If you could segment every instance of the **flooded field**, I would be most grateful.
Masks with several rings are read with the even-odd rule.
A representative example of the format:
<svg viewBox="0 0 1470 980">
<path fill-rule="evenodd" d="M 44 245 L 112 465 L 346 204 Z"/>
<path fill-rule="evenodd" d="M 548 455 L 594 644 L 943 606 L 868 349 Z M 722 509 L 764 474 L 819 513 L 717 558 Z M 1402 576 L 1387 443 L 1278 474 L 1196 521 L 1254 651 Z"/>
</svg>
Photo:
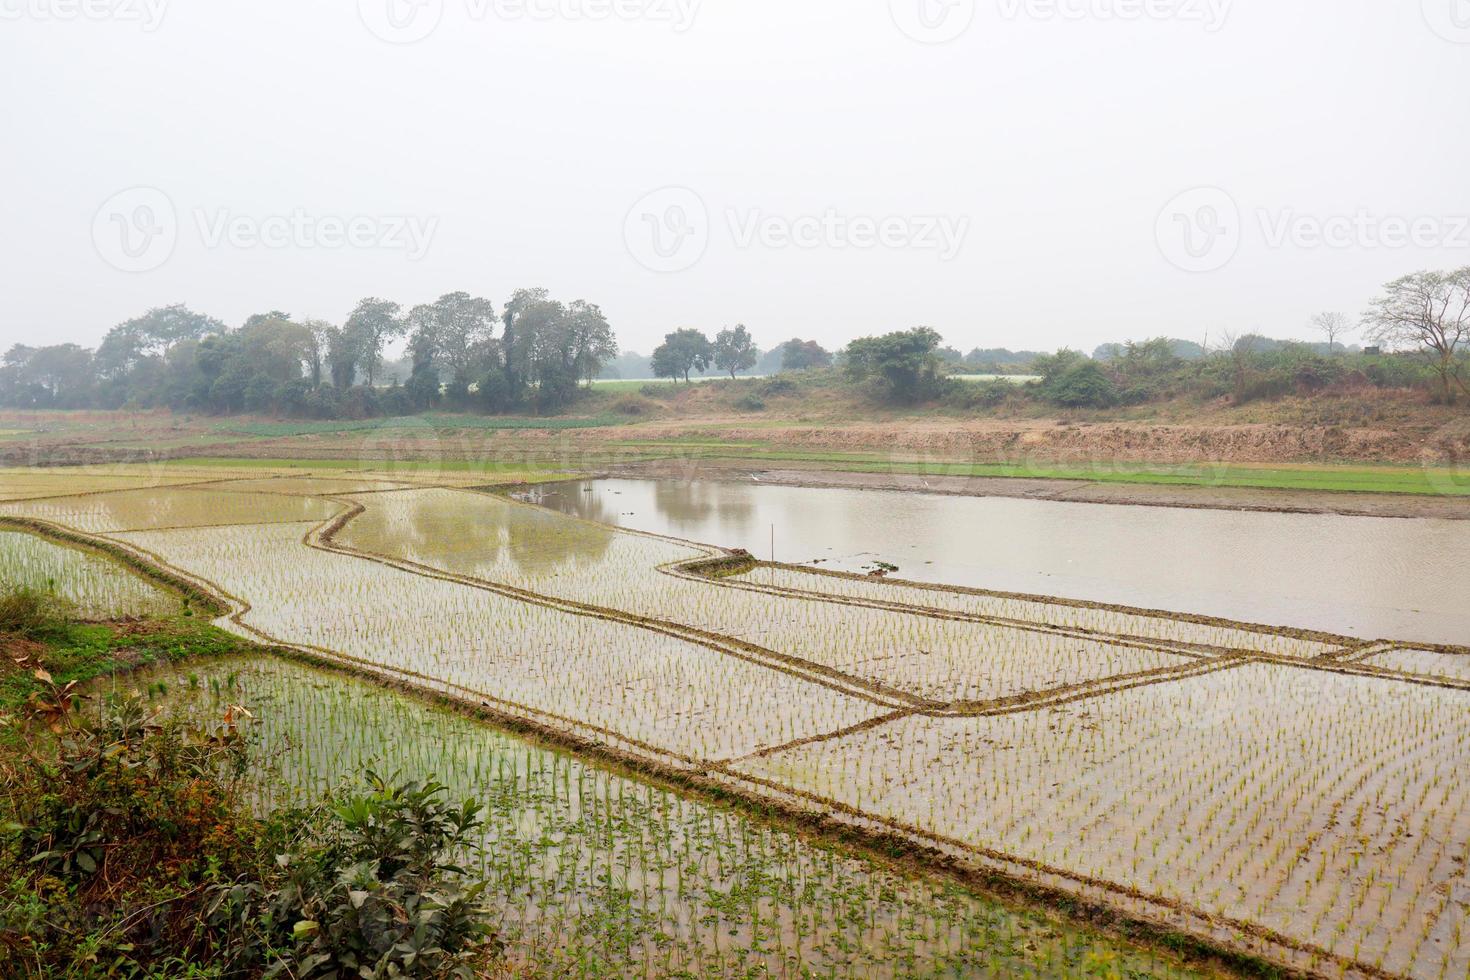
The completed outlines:
<svg viewBox="0 0 1470 980">
<path fill-rule="evenodd" d="M 562 977 L 702 976 L 955 977 L 1197 976 L 1169 959 L 1057 925 L 1044 917 L 981 899 L 951 883 L 914 877 L 753 821 L 734 810 L 694 801 L 354 679 L 276 660 L 228 660 L 176 668 L 153 669 L 99 685 L 100 691 L 140 689 L 171 712 L 212 717 L 227 704 L 244 704 L 253 714 L 253 778 L 264 806 L 308 801 L 354 780 L 365 770 L 438 775 L 454 799 L 473 797 L 488 805 L 485 826 L 469 863 L 488 879 L 504 915 L 496 924 L 518 962 L 534 965 L 535 975 Z"/>
<path fill-rule="evenodd" d="M 912 853 L 943 854 L 963 873 L 1036 884 L 1153 924 L 1324 975 L 1446 977 L 1470 972 L 1470 781 L 1470 649 L 1392 632 L 1365 642 L 1346 629 L 1254 613 L 1249 622 L 1168 609 L 1164 573 L 1136 555 L 1120 562 L 1120 585 L 1141 606 L 1087 602 L 1059 590 L 1023 596 L 843 573 L 883 559 L 881 551 L 807 565 L 760 562 L 715 546 L 745 544 L 715 531 L 726 489 L 684 488 L 707 502 L 657 527 L 677 539 L 614 526 L 639 517 L 638 504 L 616 486 L 557 487 L 563 505 L 598 522 L 452 484 L 258 475 L 160 491 L 153 525 L 136 489 L 7 504 L 10 511 L 92 534 L 191 579 L 230 603 L 224 627 L 325 657 L 361 673 L 463 701 L 565 745 L 880 837 Z M 540 821 L 602 808 L 607 798 L 642 800 L 614 821 L 651 851 L 618 851 L 605 870 L 575 846 L 555 858 L 577 894 L 620 880 L 628 922 L 677 907 L 674 946 L 633 942 L 628 962 L 725 974 L 752 966 L 736 949 L 774 955 L 782 970 L 870 974 L 858 960 L 834 960 L 812 915 L 736 887 L 753 906 L 732 933 L 685 907 L 682 852 L 710 846 L 688 836 L 691 811 L 611 786 L 561 755 L 530 762 L 527 747 L 483 749 L 483 734 L 392 736 L 414 755 L 395 756 L 357 707 L 376 689 L 326 677 L 304 684 L 252 683 L 308 718 L 297 741 L 317 745 L 279 785 L 316 786 L 377 753 L 451 776 L 532 799 Z M 961 563 L 968 538 L 991 541 L 979 550 L 1020 562 L 1023 521 L 965 524 L 965 508 L 993 502 L 956 500 L 941 555 Z M 943 972 L 1016 972 L 950 958 L 956 925 L 899 925 Z M 775 491 L 811 510 L 805 541 L 836 532 L 829 491 Z M 1237 560 L 1241 602 L 1288 584 L 1282 567 L 1248 570 Z M 572 929 L 578 904 L 556 897 L 521 926 Z M 1370 522 L 1384 556 L 1424 532 L 1412 522 Z M 1192 512 L 1088 507 L 1101 521 L 1121 512 L 1144 535 L 1147 517 L 1197 519 Z M 1232 521 L 1284 515 L 1224 515 L 1194 555 L 1225 547 Z M 1296 557 L 1297 590 L 1318 591 L 1321 579 L 1370 573 L 1331 567 L 1312 581 Z M 839 887 L 800 858 L 791 872 L 820 893 Z M 727 871 L 767 844 L 723 828 L 745 850 L 715 863 Z M 1296 532 L 1323 562 L 1351 544 Z M 869 514 L 862 529 L 895 542 L 905 525 Z M 1441 580 L 1454 582 L 1459 564 L 1437 551 L 1425 559 Z M 1423 623 L 1451 624 L 1466 610 L 1446 599 Z M 1282 544 L 1243 540 L 1238 550 L 1287 558 Z M 875 495 L 856 493 L 843 521 L 856 522 Z M 1077 564 L 1102 572 L 1103 553 L 1077 554 Z M 1051 529 L 1049 560 L 1062 561 L 1062 532 Z M 1083 543 L 1123 533 L 1076 528 Z M 667 484 L 637 490 L 680 500 Z"/>
<path fill-rule="evenodd" d="M 867 570 L 880 561 L 896 565 L 903 579 L 1188 612 L 1258 623 L 1309 628 L 1370 639 L 1388 637 L 1435 643 L 1470 643 L 1470 521 L 1414 520 L 1147 507 L 711 482 L 603 480 L 550 486 L 533 494 L 538 503 L 572 514 L 641 530 L 746 549 L 761 558 L 778 561 L 853 571 Z"/>
</svg>

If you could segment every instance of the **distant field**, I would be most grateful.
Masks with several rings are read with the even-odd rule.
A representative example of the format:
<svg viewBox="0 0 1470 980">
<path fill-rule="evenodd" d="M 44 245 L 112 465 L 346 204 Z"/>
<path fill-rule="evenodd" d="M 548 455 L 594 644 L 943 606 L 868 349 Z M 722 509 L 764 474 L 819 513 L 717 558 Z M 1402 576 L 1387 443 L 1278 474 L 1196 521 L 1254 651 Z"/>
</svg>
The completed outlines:
<svg viewBox="0 0 1470 980">
<path fill-rule="evenodd" d="M 1325 466 L 1276 466 L 1245 464 L 1184 464 L 1116 463 L 1103 461 L 1093 466 L 1039 463 L 961 463 L 957 464 L 845 462 L 842 468 L 860 472 L 888 472 L 920 475 L 1068 479 L 1098 482 L 1197 486 L 1443 495 L 1470 495 L 1470 470 L 1397 467 Z"/>
<path fill-rule="evenodd" d="M 423 415 L 388 419 L 326 421 L 316 422 L 290 421 L 227 421 L 219 424 L 218 431 L 254 436 L 283 437 L 365 431 L 463 429 L 490 430 L 565 430 L 604 427 L 626 424 L 627 419 L 611 416 L 584 418 L 525 418 L 467 415 Z"/>
<path fill-rule="evenodd" d="M 777 449 L 756 442 L 732 443 L 699 436 L 681 440 L 623 442 L 624 446 L 655 452 L 661 445 L 679 449 L 682 457 L 781 463 L 850 472 L 924 476 L 935 478 L 973 477 L 1076 480 L 1089 482 L 1430 495 L 1470 496 L 1470 469 L 1463 467 L 1427 467 L 1379 465 L 1204 463 L 1175 464 L 1101 460 L 1088 464 L 1041 461 L 1007 462 L 970 462 L 944 459 L 920 460 L 867 452 L 844 453 Z"/>
</svg>

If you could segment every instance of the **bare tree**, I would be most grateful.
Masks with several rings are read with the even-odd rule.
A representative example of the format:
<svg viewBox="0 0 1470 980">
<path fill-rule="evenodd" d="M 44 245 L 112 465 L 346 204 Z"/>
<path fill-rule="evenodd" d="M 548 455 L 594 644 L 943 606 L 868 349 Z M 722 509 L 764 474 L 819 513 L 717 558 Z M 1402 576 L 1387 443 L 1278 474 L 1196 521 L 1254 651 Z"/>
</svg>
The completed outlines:
<svg viewBox="0 0 1470 980">
<path fill-rule="evenodd" d="M 1403 277 L 1385 286 L 1385 295 L 1373 301 L 1363 320 L 1374 339 L 1390 349 L 1416 349 L 1428 357 L 1439 379 L 1443 398 L 1447 403 L 1454 404 L 1457 391 L 1470 392 L 1462 375 L 1464 349 L 1470 348 L 1470 266 L 1450 272 L 1422 272 Z"/>
<path fill-rule="evenodd" d="M 1350 335 L 1354 328 L 1347 314 L 1339 312 L 1323 312 L 1315 315 L 1312 321 L 1317 330 L 1325 336 L 1328 344 L 1329 353 L 1336 353 L 1339 345 L 1339 339 Z"/>
</svg>

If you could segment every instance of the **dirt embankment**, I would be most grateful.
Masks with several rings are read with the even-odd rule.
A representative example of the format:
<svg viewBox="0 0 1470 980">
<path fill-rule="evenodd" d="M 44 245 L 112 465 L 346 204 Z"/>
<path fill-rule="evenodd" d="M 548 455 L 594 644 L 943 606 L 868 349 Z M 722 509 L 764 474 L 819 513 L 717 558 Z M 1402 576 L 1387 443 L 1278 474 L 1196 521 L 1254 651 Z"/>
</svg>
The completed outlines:
<svg viewBox="0 0 1470 980">
<path fill-rule="evenodd" d="M 949 458 L 957 461 L 1120 460 L 1178 463 L 1207 461 L 1249 463 L 1335 462 L 1420 463 L 1431 460 L 1450 462 L 1470 458 L 1470 415 L 1457 422 L 1374 427 L 1268 424 L 1162 424 L 1142 422 L 1074 422 L 1063 420 L 991 420 L 907 419 L 878 422 L 784 422 L 753 425 L 747 417 L 663 421 L 631 429 L 596 430 L 598 439 L 627 438 L 630 432 L 654 440 L 710 439 L 809 451 L 873 451 Z"/>
</svg>

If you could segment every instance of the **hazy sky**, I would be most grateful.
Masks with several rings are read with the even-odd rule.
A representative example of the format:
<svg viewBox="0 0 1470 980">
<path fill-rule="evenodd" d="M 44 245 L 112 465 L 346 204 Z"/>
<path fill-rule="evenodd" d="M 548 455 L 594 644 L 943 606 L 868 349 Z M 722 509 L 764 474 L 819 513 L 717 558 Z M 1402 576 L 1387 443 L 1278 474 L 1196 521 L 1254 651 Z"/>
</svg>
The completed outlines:
<svg viewBox="0 0 1470 980">
<path fill-rule="evenodd" d="M 1326 308 L 1358 313 L 1383 281 L 1420 268 L 1470 265 L 1470 0 L 705 0 L 0 0 L 1 155 L 0 343 L 97 342 L 108 327 L 152 306 L 181 301 L 233 324 L 268 308 L 339 321 L 366 294 L 414 304 L 460 288 L 503 302 L 515 287 L 537 285 L 603 305 L 625 348 L 646 350 L 672 328 L 745 323 L 765 345 L 799 334 L 834 346 L 856 335 L 930 324 L 957 347 L 1055 348 L 1166 334 L 1195 338 L 1230 331 L 1309 337 L 1308 316 Z"/>
</svg>

